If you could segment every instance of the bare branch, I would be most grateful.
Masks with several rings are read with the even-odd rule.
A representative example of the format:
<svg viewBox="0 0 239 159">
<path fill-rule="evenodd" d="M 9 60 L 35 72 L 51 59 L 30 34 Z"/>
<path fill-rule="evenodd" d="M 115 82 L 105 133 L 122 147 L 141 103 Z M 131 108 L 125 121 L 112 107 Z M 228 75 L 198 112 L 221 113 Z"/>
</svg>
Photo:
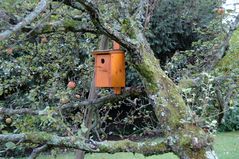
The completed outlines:
<svg viewBox="0 0 239 159">
<path fill-rule="evenodd" d="M 0 114 L 8 115 L 12 115 L 17 114 L 22 115 L 26 114 L 33 115 L 37 115 L 41 114 L 40 111 L 36 110 L 33 110 L 28 108 L 14 109 L 5 108 L 1 107 L 0 110 Z"/>
<path fill-rule="evenodd" d="M 89 138 L 90 132 L 91 131 L 93 126 L 95 127 L 98 123 L 97 120 L 99 121 L 101 121 L 95 118 L 97 117 L 93 118 L 95 119 L 94 122 L 95 123 L 97 124 L 92 124 L 93 114 L 93 113 L 97 114 L 97 115 L 94 116 L 99 116 L 98 115 L 98 113 L 97 109 L 92 109 L 91 107 L 86 109 L 85 108 L 83 121 L 85 125 L 88 129 L 88 131 L 87 132 L 83 134 L 85 138 Z M 95 86 L 95 77 L 94 75 L 91 83 L 90 92 L 89 90 L 88 100 L 92 100 L 97 99 L 97 91 L 96 93 L 97 88 Z M 108 49 L 108 42 L 109 38 L 104 35 L 102 35 L 99 42 L 99 47 L 97 47 L 101 50 Z M 76 158 L 79 159 L 84 159 L 85 153 L 85 152 L 80 150 L 76 152 Z"/>
<path fill-rule="evenodd" d="M 0 40 L 3 40 L 11 36 L 11 34 L 15 33 L 20 30 L 24 27 L 32 22 L 46 7 L 47 5 L 47 0 L 41 0 L 37 6 L 34 10 L 33 12 L 32 12 L 28 15 L 20 22 L 8 30 L 4 31 L 5 32 L 0 33 Z"/>
<path fill-rule="evenodd" d="M 85 11 L 82 5 L 78 2 L 76 1 L 78 0 L 52 0 L 58 2 L 62 2 L 67 5 L 72 6 L 70 7 L 74 8 L 78 10 L 81 10 L 83 13 Z"/>
<path fill-rule="evenodd" d="M 36 159 L 40 153 L 46 150 L 49 146 L 46 144 L 45 145 L 35 148 L 32 152 L 28 159 Z"/>
<path fill-rule="evenodd" d="M 100 107 L 110 102 L 111 103 L 125 99 L 127 97 L 132 96 L 136 96 L 144 93 L 144 91 L 140 88 L 136 88 L 132 89 L 127 89 L 123 90 L 122 94 L 120 95 L 111 94 L 100 98 L 98 98 L 94 100 L 88 100 L 76 103 L 72 105 L 73 104 L 66 104 L 61 107 L 61 109 L 68 109 L 77 108 L 85 106 L 87 107 L 91 106 L 99 108 Z"/>
<path fill-rule="evenodd" d="M 73 110 L 77 108 L 88 107 L 96 107 L 98 108 L 106 104 L 112 102 L 110 103 L 116 102 L 130 96 L 138 96 L 144 94 L 144 92 L 142 88 L 131 88 L 123 90 L 123 93 L 120 95 L 111 94 L 94 100 L 77 101 L 70 103 L 65 104 L 60 107 L 58 107 L 56 111 L 52 113 L 55 115 L 59 113 L 56 113 L 60 110 Z M 12 109 L 8 108 L 0 108 L 0 114 L 9 115 L 19 114 L 20 115 L 28 114 L 33 115 L 47 115 L 48 113 L 47 111 L 43 110 L 33 110 L 29 108 Z"/>
</svg>

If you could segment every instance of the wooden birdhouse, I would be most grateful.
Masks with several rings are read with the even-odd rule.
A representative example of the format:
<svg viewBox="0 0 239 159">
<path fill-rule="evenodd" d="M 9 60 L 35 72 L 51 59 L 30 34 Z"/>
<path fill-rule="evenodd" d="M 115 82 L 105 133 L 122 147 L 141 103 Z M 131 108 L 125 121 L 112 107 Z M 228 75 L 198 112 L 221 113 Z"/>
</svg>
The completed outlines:
<svg viewBox="0 0 239 159">
<path fill-rule="evenodd" d="M 124 51 L 120 50 L 120 45 L 115 42 L 113 44 L 113 50 L 97 50 L 92 53 L 95 58 L 95 86 L 99 88 L 113 88 L 115 94 L 120 94 L 121 92 L 121 88 L 126 86 L 125 85 L 125 55 Z"/>
</svg>

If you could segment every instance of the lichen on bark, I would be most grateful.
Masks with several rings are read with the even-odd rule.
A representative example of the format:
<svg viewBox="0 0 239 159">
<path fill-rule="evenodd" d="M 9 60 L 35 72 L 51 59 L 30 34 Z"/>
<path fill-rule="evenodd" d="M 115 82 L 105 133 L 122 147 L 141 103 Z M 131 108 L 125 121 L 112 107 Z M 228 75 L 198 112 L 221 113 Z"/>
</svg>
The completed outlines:
<svg viewBox="0 0 239 159">
<path fill-rule="evenodd" d="M 114 141 L 106 141 L 99 143 L 98 144 L 100 153 L 101 152 L 113 153 L 120 152 L 130 152 L 139 153 L 143 154 L 147 156 L 148 155 L 162 154 L 163 153 L 169 152 L 170 149 L 167 146 L 164 139 L 162 138 L 156 138 L 151 141 L 138 141 L 136 142 L 128 140 Z"/>
<path fill-rule="evenodd" d="M 191 125 L 189 126 L 184 122 L 189 115 L 189 109 L 186 105 L 177 87 L 161 68 L 159 62 L 156 58 L 148 43 L 143 34 L 139 29 L 135 28 L 135 31 L 138 42 L 137 47 L 140 56 L 140 60 L 132 62 L 135 68 L 140 74 L 142 77 L 147 93 L 153 104 L 156 116 L 159 122 L 159 125 L 164 135 L 169 139 L 167 144 L 171 147 L 173 152 L 181 158 L 198 158 L 202 159 L 207 158 L 206 151 L 207 148 L 210 147 L 210 143 L 208 142 L 208 138 L 205 134 L 200 128 L 195 125 Z"/>
<path fill-rule="evenodd" d="M 144 36 L 139 31 L 135 31 L 138 37 L 137 39 L 142 39 L 138 44 L 138 48 L 141 58 L 140 62 L 133 62 L 133 65 L 143 78 L 144 83 L 148 94 L 153 103 L 155 109 L 155 113 L 159 121 L 161 126 L 164 130 L 163 131 L 167 132 L 175 130 L 181 123 L 181 122 L 185 117 L 187 113 L 187 108 L 176 86 L 168 76 L 164 72 L 161 68 L 159 62 L 155 57 Z"/>
</svg>

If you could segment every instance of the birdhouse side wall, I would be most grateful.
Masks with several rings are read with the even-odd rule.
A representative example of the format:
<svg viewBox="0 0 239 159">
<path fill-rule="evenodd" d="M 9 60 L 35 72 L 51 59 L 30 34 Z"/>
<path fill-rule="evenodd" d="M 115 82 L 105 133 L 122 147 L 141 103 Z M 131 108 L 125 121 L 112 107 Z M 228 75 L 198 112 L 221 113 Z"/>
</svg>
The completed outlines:
<svg viewBox="0 0 239 159">
<path fill-rule="evenodd" d="M 121 53 L 115 53 L 111 54 L 111 78 L 112 80 L 111 87 L 125 87 L 125 56 L 123 52 Z"/>
</svg>

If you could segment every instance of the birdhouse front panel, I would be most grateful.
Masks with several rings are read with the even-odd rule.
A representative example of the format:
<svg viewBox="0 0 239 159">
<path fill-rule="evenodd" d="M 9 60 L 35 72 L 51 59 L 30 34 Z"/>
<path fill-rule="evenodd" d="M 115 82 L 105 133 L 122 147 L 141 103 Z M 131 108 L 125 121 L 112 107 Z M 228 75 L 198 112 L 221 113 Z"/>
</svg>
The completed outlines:
<svg viewBox="0 0 239 159">
<path fill-rule="evenodd" d="M 110 69 L 111 62 L 110 55 L 108 54 L 98 54 L 94 56 L 96 57 L 95 60 L 95 86 L 98 87 L 111 87 L 111 67 Z"/>
<path fill-rule="evenodd" d="M 110 50 L 111 58 L 111 83 L 112 81 L 111 86 L 112 87 L 125 87 L 125 56 L 123 51 L 119 50 L 112 50 L 111 52 Z"/>
</svg>

